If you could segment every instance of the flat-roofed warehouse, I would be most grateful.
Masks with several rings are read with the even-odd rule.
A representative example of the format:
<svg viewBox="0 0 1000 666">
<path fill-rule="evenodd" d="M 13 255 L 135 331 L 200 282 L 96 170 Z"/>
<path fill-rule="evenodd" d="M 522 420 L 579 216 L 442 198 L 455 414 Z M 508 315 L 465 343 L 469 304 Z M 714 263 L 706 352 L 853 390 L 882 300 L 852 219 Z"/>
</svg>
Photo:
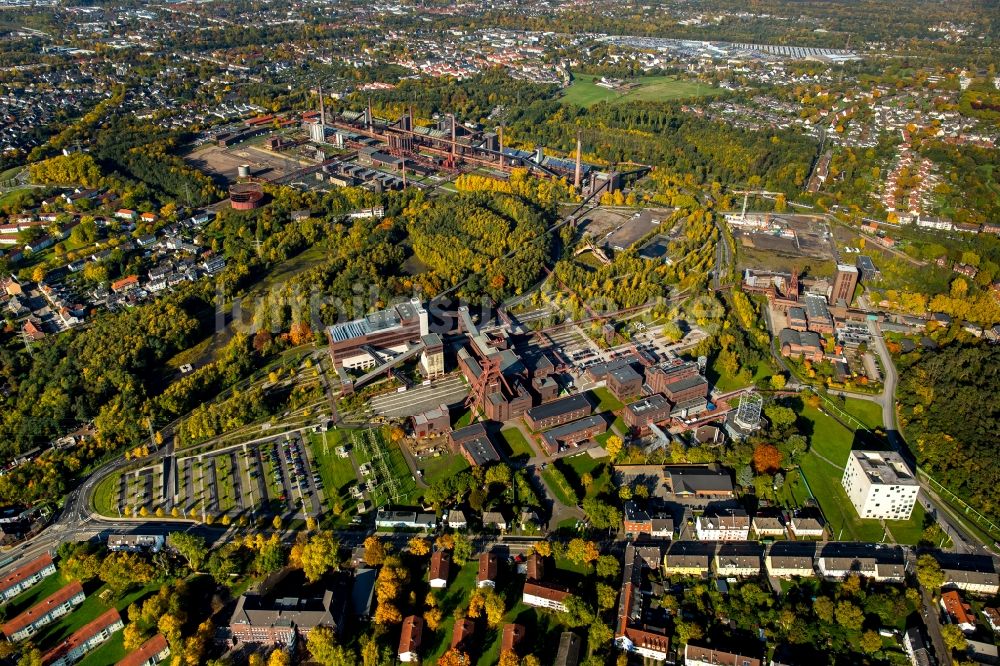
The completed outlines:
<svg viewBox="0 0 1000 666">
<path fill-rule="evenodd" d="M 369 314 L 361 318 L 332 325 L 327 329 L 331 358 L 336 366 L 364 369 L 372 368 L 390 357 L 407 351 L 411 344 L 419 343 L 422 337 L 429 334 L 428 313 L 417 298 L 387 309 Z M 372 352 L 381 356 L 377 360 Z"/>
</svg>

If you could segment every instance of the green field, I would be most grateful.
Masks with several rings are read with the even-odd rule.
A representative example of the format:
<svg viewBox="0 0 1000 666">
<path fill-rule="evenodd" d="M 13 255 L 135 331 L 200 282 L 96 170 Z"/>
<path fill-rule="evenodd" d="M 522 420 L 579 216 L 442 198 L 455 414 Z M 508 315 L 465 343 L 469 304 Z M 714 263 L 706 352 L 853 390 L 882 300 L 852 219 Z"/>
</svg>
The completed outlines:
<svg viewBox="0 0 1000 666">
<path fill-rule="evenodd" d="M 606 490 L 611 485 L 611 474 L 610 459 L 606 457 L 595 459 L 585 452 L 558 460 L 555 464 L 559 467 L 571 485 L 575 487 L 578 497 L 584 498 L 598 495 Z M 590 474 L 594 480 L 589 491 L 584 487 L 581 481 L 584 474 Z"/>
<path fill-rule="evenodd" d="M 348 489 L 358 481 L 350 458 L 340 458 L 335 451 L 346 439 L 346 431 L 334 430 L 325 433 L 310 435 L 310 442 L 313 466 L 317 469 L 324 486 L 323 493 L 328 508 L 333 515 L 337 504 L 342 511 L 342 517 L 346 518 L 357 502 L 350 496 Z"/>
<path fill-rule="evenodd" d="M 537 454 L 518 427 L 503 429 L 500 434 L 507 445 L 509 456 L 514 459 L 524 458 L 526 461 Z"/>
<path fill-rule="evenodd" d="M 478 572 L 478 560 L 474 559 L 461 568 L 455 577 L 443 591 L 435 591 L 444 617 L 438 630 L 434 632 L 426 632 L 432 636 L 429 640 L 425 636 L 424 643 L 430 651 L 425 663 L 434 664 L 449 648 L 455 621 L 455 610 L 463 607 L 467 607 L 469 598 L 476 585 L 476 579 Z"/>
<path fill-rule="evenodd" d="M 94 491 L 93 498 L 94 509 L 98 514 L 106 516 L 118 516 L 116 505 L 118 490 L 121 476 L 121 472 L 117 471 L 107 476 L 98 483 Z"/>
<path fill-rule="evenodd" d="M 123 643 L 123 631 L 118 631 L 109 637 L 107 641 L 87 654 L 78 664 L 78 666 L 103 666 L 116 663 L 125 657 L 126 655 Z"/>
<path fill-rule="evenodd" d="M 628 82 L 639 84 L 627 92 L 622 93 L 595 85 L 594 79 L 600 80 L 600 76 L 578 73 L 574 73 L 573 82 L 565 91 L 562 98 L 566 102 L 580 106 L 588 107 L 600 102 L 606 101 L 618 104 L 637 101 L 666 101 L 699 97 L 719 94 L 719 90 L 703 83 L 678 79 L 673 76 L 653 76 L 639 77 Z"/>
<path fill-rule="evenodd" d="M 590 392 L 598 399 L 599 403 L 595 409 L 595 413 L 617 410 L 623 408 L 623 403 L 619 400 L 605 387 L 597 387 Z"/>
<path fill-rule="evenodd" d="M 854 433 L 840 425 L 836 420 L 814 408 L 806 406 L 799 417 L 799 425 L 810 434 L 810 451 L 801 458 L 799 465 L 805 482 L 818 502 L 829 524 L 832 538 L 838 540 L 883 541 L 884 532 L 882 525 L 876 520 L 861 520 L 841 485 L 844 465 L 854 442 Z M 923 530 L 924 510 L 917 504 L 909 521 L 885 521 L 893 539 L 900 543 L 915 544 L 919 539 Z M 784 499 L 799 499 L 802 490 L 791 487 L 779 494 L 791 493 Z M 884 540 L 892 541 L 887 535 Z"/>
<path fill-rule="evenodd" d="M 567 506 L 576 506 L 579 501 L 572 487 L 564 484 L 553 474 L 553 467 L 550 467 L 540 473 L 546 485 L 555 496 L 558 501 Z M 569 484 L 569 478 L 565 479 Z"/>
<path fill-rule="evenodd" d="M 32 642 L 44 652 L 54 647 L 84 626 L 112 607 L 116 608 L 120 613 L 125 612 L 129 605 L 144 598 L 159 589 L 159 583 L 151 584 L 145 587 L 135 589 L 109 604 L 104 602 L 100 597 L 103 592 L 107 589 L 107 585 L 101 585 L 95 589 L 93 583 L 84 586 L 87 596 L 84 602 L 71 613 L 60 618 L 55 622 L 42 628 L 39 632 L 32 637 Z"/>
<path fill-rule="evenodd" d="M 423 480 L 429 484 L 435 481 L 453 476 L 469 468 L 470 466 L 466 459 L 461 455 L 456 453 L 451 453 L 435 457 L 430 457 L 417 462 L 417 466 L 423 473 Z"/>
</svg>

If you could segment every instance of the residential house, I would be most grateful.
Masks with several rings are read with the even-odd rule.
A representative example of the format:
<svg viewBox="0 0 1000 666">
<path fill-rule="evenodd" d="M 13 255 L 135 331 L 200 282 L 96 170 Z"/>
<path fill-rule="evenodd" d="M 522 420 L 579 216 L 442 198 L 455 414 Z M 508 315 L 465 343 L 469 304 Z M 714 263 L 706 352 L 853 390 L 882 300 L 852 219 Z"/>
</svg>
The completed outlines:
<svg viewBox="0 0 1000 666">
<path fill-rule="evenodd" d="M 816 543 L 776 542 L 769 550 L 765 559 L 768 574 L 776 578 L 811 577 L 815 575 Z"/>
<path fill-rule="evenodd" d="M 656 546 L 638 547 L 629 542 L 626 547 L 623 575 L 615 631 L 615 644 L 619 649 L 658 661 L 666 661 L 670 644 L 666 627 L 648 620 L 651 600 L 651 595 L 643 593 L 644 582 L 647 578 L 647 570 L 658 570 L 662 550 Z"/>
<path fill-rule="evenodd" d="M 932 658 L 926 642 L 920 628 L 916 626 L 912 626 L 905 631 L 903 637 L 903 644 L 904 650 L 912 666 L 932 666 L 936 663 Z"/>
<path fill-rule="evenodd" d="M 707 647 L 699 646 L 689 643 L 685 645 L 684 658 L 684 666 L 762 666 L 761 659 L 745 656 L 738 653 L 734 653 Z"/>
<path fill-rule="evenodd" d="M 438 589 L 447 587 L 451 562 L 451 555 L 450 551 L 444 550 L 436 550 L 431 557 L 429 577 L 430 587 Z"/>
<path fill-rule="evenodd" d="M 503 625 L 501 647 L 501 652 L 510 652 L 517 653 L 517 648 L 524 639 L 526 635 L 526 629 L 523 625 L 512 623 Z"/>
<path fill-rule="evenodd" d="M 745 541 L 749 538 L 750 519 L 746 512 L 742 510 L 735 509 L 726 511 L 717 511 L 710 515 L 704 515 L 696 517 L 696 533 L 699 540 L 704 541 Z"/>
<path fill-rule="evenodd" d="M 19 641 L 27 639 L 40 629 L 61 617 L 70 613 L 85 600 L 85 595 L 81 584 L 77 581 L 63 587 L 28 609 L 5 623 L 0 629 L 7 638 L 12 641 Z"/>
<path fill-rule="evenodd" d="M 1000 610 L 994 607 L 983 607 L 983 614 L 994 633 L 1000 633 Z"/>
<path fill-rule="evenodd" d="M 45 553 L 14 570 L 0 582 L 0 601 L 5 601 L 11 599 L 56 572 L 56 568 L 51 555 Z"/>
<path fill-rule="evenodd" d="M 963 557 L 953 554 L 943 554 L 939 557 L 944 577 L 944 587 L 958 589 L 971 594 L 984 595 L 996 595 L 1000 590 L 1000 576 L 996 571 L 991 558 L 976 556 Z"/>
<path fill-rule="evenodd" d="M 649 534 L 652 530 L 652 520 L 647 512 L 638 506 L 635 501 L 629 500 L 624 503 L 624 514 L 623 525 L 625 533 L 630 535 Z"/>
<path fill-rule="evenodd" d="M 703 576 L 709 574 L 712 558 L 714 554 L 714 544 L 711 545 L 692 541 L 674 541 L 664 557 L 663 568 L 665 575 Z"/>
<path fill-rule="evenodd" d="M 533 551 L 528 555 L 526 563 L 526 570 L 527 580 L 532 581 L 539 581 L 544 578 L 545 568 L 544 558 L 537 552 Z"/>
<path fill-rule="evenodd" d="M 461 510 L 455 509 L 448 510 L 446 517 L 446 522 L 449 528 L 457 530 L 462 530 L 467 528 L 467 520 L 465 515 Z"/>
<path fill-rule="evenodd" d="M 742 577 L 757 576 L 762 572 L 764 549 L 760 544 L 752 542 L 737 543 L 733 542 L 721 543 L 715 556 L 715 571 L 718 576 L 729 576 Z"/>
<path fill-rule="evenodd" d="M 790 522 L 789 528 L 793 535 L 799 538 L 822 538 L 825 532 L 823 524 L 817 518 L 799 517 L 793 517 Z"/>
<path fill-rule="evenodd" d="M 479 554 L 479 564 L 477 576 L 477 588 L 495 588 L 498 569 L 499 559 L 497 555 L 491 552 Z"/>
<path fill-rule="evenodd" d="M 558 585 L 536 581 L 527 581 L 523 588 L 522 601 L 525 605 L 564 612 L 567 610 L 564 602 L 571 594 L 567 588 Z"/>
<path fill-rule="evenodd" d="M 422 635 L 424 627 L 424 622 L 423 617 L 412 615 L 407 617 L 403 621 L 397 655 L 400 662 L 407 663 L 414 663 L 420 661 L 419 651 L 422 643 Z"/>
<path fill-rule="evenodd" d="M 824 544 L 816 560 L 817 569 L 820 575 L 830 578 L 843 579 L 851 575 L 861 575 L 882 582 L 903 582 L 905 578 L 905 561 L 901 548 L 879 544 L 840 542 L 829 542 Z"/>
<path fill-rule="evenodd" d="M 758 539 L 768 537 L 781 537 L 785 536 L 785 528 L 780 519 L 776 517 L 760 516 L 753 516 L 751 523 L 752 530 Z"/>
<path fill-rule="evenodd" d="M 463 618 L 458 620 L 454 623 L 453 634 L 450 647 L 460 652 L 469 652 L 469 644 L 476 631 L 476 626 L 474 621 L 468 618 Z"/>
<path fill-rule="evenodd" d="M 975 614 L 970 605 L 964 602 L 957 590 L 948 590 L 942 592 L 939 603 L 949 619 L 951 624 L 955 624 L 965 633 L 972 634 L 976 629 L 976 619 Z"/>
<path fill-rule="evenodd" d="M 138 649 L 130 653 L 124 658 L 117 662 L 116 666 L 154 666 L 165 662 L 170 655 L 170 649 L 166 639 L 163 634 L 158 633 L 148 640 Z"/>
<path fill-rule="evenodd" d="M 110 609 L 91 622 L 75 632 L 71 636 L 54 648 L 43 655 L 42 662 L 47 666 L 68 666 L 77 662 L 87 653 L 100 645 L 109 639 L 111 635 L 123 628 L 124 624 L 117 610 Z"/>
<path fill-rule="evenodd" d="M 509 530 L 509 522 L 505 516 L 500 512 L 488 511 L 483 513 L 483 527 L 495 527 L 503 531 Z"/>
</svg>

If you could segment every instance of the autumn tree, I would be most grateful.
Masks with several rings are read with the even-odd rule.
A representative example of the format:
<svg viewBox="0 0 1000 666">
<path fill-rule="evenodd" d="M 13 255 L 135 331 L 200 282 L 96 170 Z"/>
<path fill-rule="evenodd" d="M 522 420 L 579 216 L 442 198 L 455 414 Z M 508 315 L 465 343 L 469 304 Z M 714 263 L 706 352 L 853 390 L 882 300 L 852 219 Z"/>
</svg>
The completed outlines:
<svg viewBox="0 0 1000 666">
<path fill-rule="evenodd" d="M 589 564 L 595 561 L 600 555 L 598 547 L 596 543 L 578 538 L 575 538 L 570 541 L 567 547 L 566 556 L 569 560 L 579 564 Z"/>
<path fill-rule="evenodd" d="M 599 609 L 606 610 L 614 607 L 617 599 L 617 590 L 609 585 L 602 583 L 597 583 L 596 590 L 597 604 Z"/>
<path fill-rule="evenodd" d="M 532 545 L 534 552 L 543 557 L 552 557 L 552 549 L 551 542 L 547 541 L 537 541 Z"/>
<path fill-rule="evenodd" d="M 934 594 L 941 588 L 944 583 L 944 575 L 941 567 L 939 563 L 932 555 L 925 554 L 918 557 L 916 575 L 918 581 L 921 586 L 930 593 Z"/>
<path fill-rule="evenodd" d="M 520 666 L 520 660 L 518 657 L 517 653 L 512 650 L 503 650 L 500 655 L 498 666 Z"/>
<path fill-rule="evenodd" d="M 295 558 L 300 564 L 308 582 L 314 582 L 320 579 L 324 574 L 338 566 L 339 562 L 339 542 L 330 531 L 322 531 L 315 534 L 306 542 L 302 545 L 296 544 L 295 548 L 299 549 Z"/>
<path fill-rule="evenodd" d="M 100 579 L 105 582 L 115 595 L 119 596 L 133 586 L 146 584 L 152 580 L 155 574 L 153 567 L 142 557 L 134 553 L 116 552 L 108 555 L 103 562 L 100 575 Z"/>
<path fill-rule="evenodd" d="M 753 453 L 753 462 L 755 470 L 761 474 L 772 474 L 781 469 L 782 461 L 782 456 L 780 451 L 773 445 L 765 443 L 761 443 L 756 446 Z"/>
<path fill-rule="evenodd" d="M 184 532 L 174 532 L 169 534 L 166 541 L 168 545 L 180 554 L 187 562 L 190 569 L 194 572 L 198 571 L 208 552 L 208 548 L 205 541 L 204 537 Z"/>
<path fill-rule="evenodd" d="M 291 658 L 288 652 L 280 648 L 272 652 L 267 661 L 267 666 L 291 666 Z"/>
<path fill-rule="evenodd" d="M 465 653 L 460 651 L 455 648 L 451 648 L 438 659 L 437 664 L 439 666 L 466 666 L 470 663 L 469 656 Z"/>
<path fill-rule="evenodd" d="M 372 535 L 365 539 L 364 543 L 365 555 L 365 561 L 368 566 L 378 566 L 382 564 L 385 559 L 387 552 L 386 546 L 379 537 Z"/>
<path fill-rule="evenodd" d="M 612 459 L 616 459 L 620 453 L 623 447 L 623 439 L 617 435 L 612 435 L 605 441 L 604 448 Z"/>
<path fill-rule="evenodd" d="M 430 551 L 430 546 L 428 540 L 425 538 L 417 536 L 411 538 L 408 544 L 410 552 L 418 556 L 422 556 L 427 555 Z"/>
<path fill-rule="evenodd" d="M 609 579 L 614 579 L 618 577 L 620 570 L 620 563 L 616 557 L 612 555 L 602 555 L 598 557 L 596 564 L 596 573 L 600 578 Z"/>
</svg>

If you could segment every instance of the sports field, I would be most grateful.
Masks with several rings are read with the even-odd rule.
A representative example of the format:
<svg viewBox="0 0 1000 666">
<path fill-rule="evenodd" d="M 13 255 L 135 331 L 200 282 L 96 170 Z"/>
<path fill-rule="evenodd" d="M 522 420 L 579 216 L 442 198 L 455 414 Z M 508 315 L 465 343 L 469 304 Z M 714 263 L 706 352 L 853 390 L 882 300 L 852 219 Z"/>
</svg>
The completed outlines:
<svg viewBox="0 0 1000 666">
<path fill-rule="evenodd" d="M 673 76 L 658 76 L 640 77 L 627 81 L 638 85 L 623 93 L 596 85 L 595 80 L 601 80 L 598 75 L 573 73 L 573 83 L 564 91 L 563 100 L 569 103 L 585 107 L 604 101 L 619 103 L 631 101 L 667 101 L 720 94 L 718 89 L 703 83 L 678 79 Z"/>
</svg>

